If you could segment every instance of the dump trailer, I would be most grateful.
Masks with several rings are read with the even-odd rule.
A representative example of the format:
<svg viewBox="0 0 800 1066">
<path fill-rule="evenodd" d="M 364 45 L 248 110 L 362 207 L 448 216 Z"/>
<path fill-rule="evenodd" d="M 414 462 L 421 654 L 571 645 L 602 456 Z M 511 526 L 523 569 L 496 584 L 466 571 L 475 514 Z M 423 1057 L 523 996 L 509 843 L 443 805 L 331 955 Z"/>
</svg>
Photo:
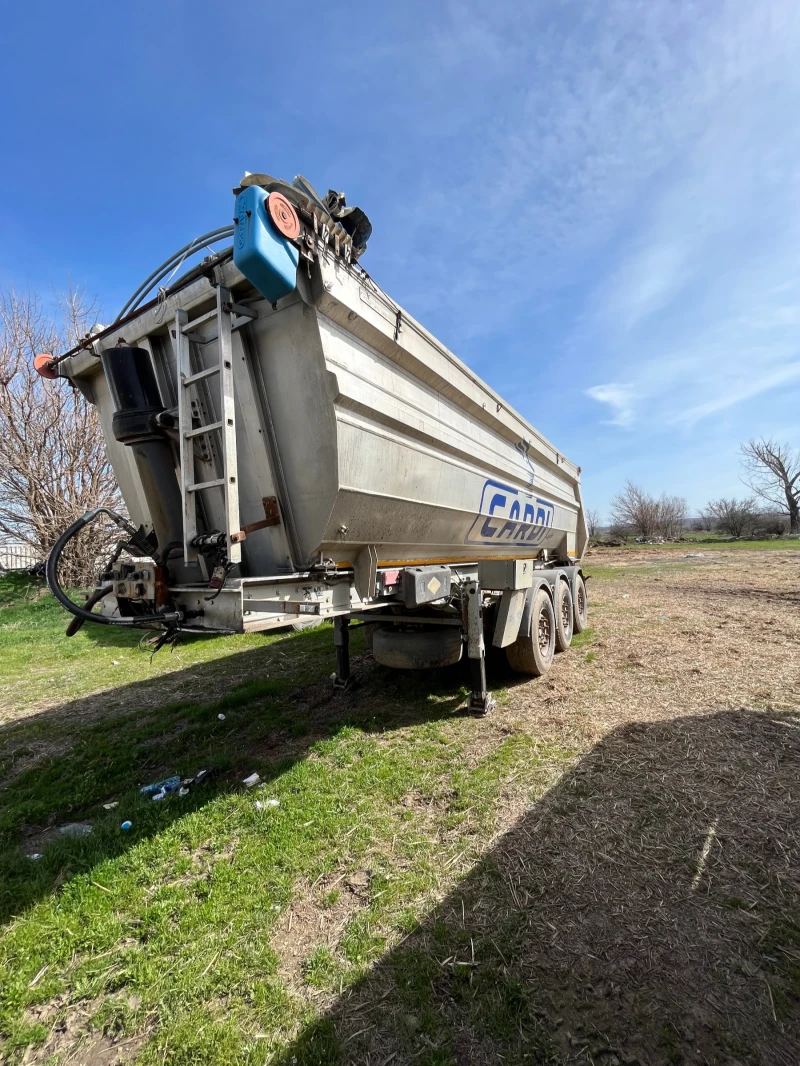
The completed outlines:
<svg viewBox="0 0 800 1066">
<path fill-rule="evenodd" d="M 246 176 L 235 190 L 234 225 L 214 231 L 176 253 L 143 283 L 110 327 L 95 327 L 79 346 L 61 356 L 45 352 L 34 361 L 43 376 L 67 378 L 98 410 L 109 458 L 127 508 L 127 517 L 99 508 L 66 529 L 48 558 L 48 584 L 73 618 L 72 633 L 84 622 L 158 629 L 164 641 L 183 631 L 212 634 L 258 631 L 334 620 L 338 688 L 350 685 L 349 625 L 361 623 L 376 661 L 400 669 L 432 668 L 470 659 L 473 712 L 486 713 L 493 705 L 484 670 L 487 644 L 503 648 L 513 670 L 541 675 L 587 621 L 586 587 L 580 563 L 588 539 L 577 467 L 381 289 L 360 264 L 371 229 L 367 216 L 332 190 L 322 199 L 303 178 L 288 183 L 257 173 Z M 69 541 L 100 516 L 120 527 L 120 541 L 86 603 L 78 606 L 61 588 L 58 563 Z M 198 247 L 232 237 L 233 242 L 172 281 L 167 277 Z"/>
</svg>

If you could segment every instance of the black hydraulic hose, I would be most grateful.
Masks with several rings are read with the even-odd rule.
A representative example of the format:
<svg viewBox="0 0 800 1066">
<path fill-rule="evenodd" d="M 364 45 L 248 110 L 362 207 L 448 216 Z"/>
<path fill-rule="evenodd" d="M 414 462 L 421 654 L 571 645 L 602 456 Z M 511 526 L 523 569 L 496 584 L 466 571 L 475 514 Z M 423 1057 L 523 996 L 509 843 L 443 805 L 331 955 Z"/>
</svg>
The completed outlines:
<svg viewBox="0 0 800 1066">
<path fill-rule="evenodd" d="M 63 552 L 70 540 L 101 513 L 106 514 L 133 537 L 137 532 L 125 519 L 108 508 L 100 507 L 88 512 L 69 526 L 59 538 L 48 556 L 46 568 L 46 578 L 51 592 L 64 608 L 78 618 L 100 624 L 134 627 L 144 624 L 174 622 L 182 620 L 182 615 L 178 612 L 167 612 L 156 615 L 146 615 L 127 618 L 115 618 L 93 613 L 70 599 L 61 587 L 58 580 L 58 563 Z"/>
<path fill-rule="evenodd" d="M 108 585 L 94 590 L 83 605 L 85 610 L 90 611 L 96 604 L 113 590 L 113 585 Z M 69 637 L 75 636 L 85 623 L 85 619 L 81 617 L 74 617 L 67 627 L 66 634 Z"/>
</svg>

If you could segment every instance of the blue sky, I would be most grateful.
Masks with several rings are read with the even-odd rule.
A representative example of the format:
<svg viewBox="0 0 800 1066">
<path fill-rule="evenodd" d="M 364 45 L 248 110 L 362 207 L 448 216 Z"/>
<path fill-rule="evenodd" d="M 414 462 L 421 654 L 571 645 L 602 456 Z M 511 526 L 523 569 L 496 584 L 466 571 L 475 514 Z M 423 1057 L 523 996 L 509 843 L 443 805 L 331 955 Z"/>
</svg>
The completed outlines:
<svg viewBox="0 0 800 1066">
<path fill-rule="evenodd" d="M 189 239 L 231 219 L 231 189 L 246 168 L 289 177 L 301 172 L 323 191 L 335 186 L 370 214 L 375 231 L 363 263 L 378 282 L 583 468 L 584 498 L 601 512 L 628 476 L 651 490 L 683 493 L 695 507 L 713 496 L 739 493 L 737 445 L 765 433 L 800 444 L 800 7 L 790 0 L 570 2 L 267 4 L 137 0 L 129 5 L 39 0 L 4 10 L 0 155 L 0 282 L 47 293 L 71 280 L 97 295 L 108 320 L 153 266 Z"/>
</svg>

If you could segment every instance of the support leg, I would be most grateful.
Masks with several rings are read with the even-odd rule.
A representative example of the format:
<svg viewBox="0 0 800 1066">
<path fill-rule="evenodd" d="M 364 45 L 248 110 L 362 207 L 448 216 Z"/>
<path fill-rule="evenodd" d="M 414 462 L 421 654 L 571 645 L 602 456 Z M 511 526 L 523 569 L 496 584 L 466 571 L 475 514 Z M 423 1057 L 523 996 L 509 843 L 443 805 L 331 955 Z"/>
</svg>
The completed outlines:
<svg viewBox="0 0 800 1066">
<path fill-rule="evenodd" d="M 465 624 L 472 682 L 472 689 L 468 706 L 469 711 L 482 716 L 487 714 L 496 706 L 496 702 L 487 690 L 485 664 L 485 649 L 482 614 L 481 593 L 478 581 L 471 581 L 466 585 Z"/>
<path fill-rule="evenodd" d="M 336 649 L 337 663 L 336 675 L 334 681 L 334 689 L 345 690 L 351 685 L 351 679 L 349 646 L 350 638 L 349 629 L 350 621 L 349 616 L 337 616 L 334 620 L 334 644 Z"/>
</svg>

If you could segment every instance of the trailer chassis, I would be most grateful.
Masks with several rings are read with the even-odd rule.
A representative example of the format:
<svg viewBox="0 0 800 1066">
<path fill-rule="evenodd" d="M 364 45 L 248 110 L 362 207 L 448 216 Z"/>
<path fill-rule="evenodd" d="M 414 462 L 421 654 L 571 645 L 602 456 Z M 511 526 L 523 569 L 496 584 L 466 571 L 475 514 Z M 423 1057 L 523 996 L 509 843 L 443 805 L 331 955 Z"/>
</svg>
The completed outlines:
<svg viewBox="0 0 800 1066">
<path fill-rule="evenodd" d="M 354 680 L 350 660 L 350 622 L 378 623 L 386 627 L 459 627 L 470 664 L 471 690 L 467 709 L 478 716 L 488 714 L 495 706 L 486 678 L 486 640 L 501 648 L 509 645 L 531 626 L 529 606 L 534 594 L 543 587 L 554 602 L 558 581 L 567 581 L 573 593 L 582 574 L 579 564 L 513 559 L 499 561 L 452 563 L 442 567 L 416 567 L 417 571 L 449 570 L 455 579 L 447 599 L 433 600 L 407 607 L 398 591 L 398 569 L 377 569 L 374 597 L 360 598 L 353 571 L 309 571 L 264 578 L 237 578 L 209 595 L 209 585 L 180 585 L 169 588 L 170 599 L 185 620 L 179 628 L 196 633 L 228 633 L 269 630 L 329 618 L 333 620 L 337 667 L 333 684 L 336 691 L 348 691 Z M 150 591 L 147 568 L 128 576 L 124 591 L 134 599 L 138 592 L 144 600 Z M 115 613 L 111 596 L 103 600 L 104 613 Z M 487 627 L 486 610 L 493 609 L 493 624 Z"/>
</svg>

